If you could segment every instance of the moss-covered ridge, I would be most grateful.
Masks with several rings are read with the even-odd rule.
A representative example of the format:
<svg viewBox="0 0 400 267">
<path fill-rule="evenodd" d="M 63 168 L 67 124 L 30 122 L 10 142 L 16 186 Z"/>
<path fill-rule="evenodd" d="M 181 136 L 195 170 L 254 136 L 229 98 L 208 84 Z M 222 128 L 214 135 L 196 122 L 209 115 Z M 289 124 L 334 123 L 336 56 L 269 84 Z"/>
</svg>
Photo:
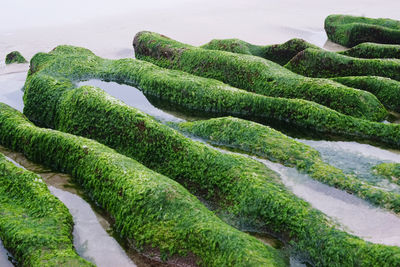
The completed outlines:
<svg viewBox="0 0 400 267">
<path fill-rule="evenodd" d="M 39 176 L 33 173 L 17 167 L 5 158 L 4 154 L 0 154 L 0 237 L 5 247 L 12 252 L 17 261 L 20 266 L 93 266 L 92 264 L 83 259 L 78 256 L 73 247 L 72 236 L 73 220 L 67 208 L 56 197 L 51 194 L 46 185 Z"/>
<path fill-rule="evenodd" d="M 214 39 L 210 41 L 210 42 L 200 47 L 205 49 L 226 51 L 234 53 L 245 54 L 257 56 L 261 57 L 279 64 L 284 65 L 293 57 L 299 52 L 307 48 L 319 48 L 314 45 L 309 43 L 302 39 L 295 38 L 289 40 L 282 44 L 266 45 L 264 46 L 251 44 L 242 40 L 238 39 Z"/>
<path fill-rule="evenodd" d="M 387 109 L 393 111 L 400 112 L 400 82 L 392 79 L 383 77 L 375 76 L 347 76 L 343 77 L 330 78 L 337 82 L 341 83 L 350 87 L 356 88 L 370 92 L 376 96 Z"/>
<path fill-rule="evenodd" d="M 380 175 L 392 182 L 396 183 L 400 185 L 400 164 L 398 163 L 384 163 L 374 166 L 372 170 L 379 175 Z"/>
<path fill-rule="evenodd" d="M 400 21 L 383 18 L 375 19 L 371 18 L 343 15 L 329 15 L 325 20 L 325 30 L 329 39 L 344 46 L 351 47 L 360 43 L 369 42 L 389 44 L 400 44 Z"/>
<path fill-rule="evenodd" d="M 299 171 L 308 173 L 310 177 L 314 179 L 356 195 L 376 205 L 390 209 L 396 212 L 400 212 L 400 195 L 379 189 L 372 185 L 362 181 L 353 176 L 346 175 L 340 170 L 324 162 L 317 151 L 306 145 L 296 141 L 273 129 L 253 122 L 231 117 L 226 117 L 201 121 L 179 123 L 178 127 L 182 130 L 208 140 L 214 143 L 230 147 L 274 161 L 276 161 L 290 167 L 296 167 Z"/>
<path fill-rule="evenodd" d="M 13 51 L 6 55 L 5 62 L 6 64 L 19 63 L 27 63 L 26 59 L 21 55 L 19 51 Z"/>
<path fill-rule="evenodd" d="M 37 54 L 31 62 L 31 70 L 25 86 L 25 111 L 39 123 L 65 131 L 96 139 L 139 161 L 148 167 L 172 178 L 184 185 L 193 193 L 213 202 L 216 206 L 215 212 L 230 222 L 237 222 L 240 217 L 238 226 L 256 226 L 263 227 L 273 232 L 307 259 L 319 266 L 335 266 L 358 265 L 369 266 L 390 264 L 395 265 L 400 264 L 396 256 L 400 253 L 399 248 L 372 244 L 338 230 L 319 211 L 312 209 L 309 204 L 289 192 L 281 183 L 278 177 L 264 165 L 246 157 L 221 153 L 205 145 L 191 140 L 139 111 L 124 104 L 98 89 L 88 86 L 76 88 L 71 81 L 88 76 L 88 70 L 97 66 L 97 57 L 83 49 L 62 46 L 47 54 Z M 132 81 L 136 77 L 132 65 L 138 61 L 126 60 L 108 61 L 108 72 L 102 65 L 103 77 L 124 78 Z M 138 73 L 149 78 L 143 79 L 154 85 L 152 77 L 158 81 L 157 71 L 152 71 L 150 77 L 143 69 Z M 184 76 L 179 72 L 164 70 L 164 74 L 172 74 L 179 77 L 185 77 L 193 82 L 194 76 Z M 170 92 L 170 97 L 181 98 Z M 82 62 L 82 55 L 87 58 Z"/>
<path fill-rule="evenodd" d="M 381 44 L 373 43 L 362 43 L 350 49 L 345 51 L 337 52 L 340 54 L 360 58 L 395 58 L 400 59 L 400 45 Z"/>
<path fill-rule="evenodd" d="M 284 266 L 285 262 L 279 252 L 271 247 L 265 245 L 256 239 L 225 224 L 210 211 L 195 197 L 176 182 L 145 167 L 134 160 L 117 153 L 113 150 L 92 140 L 34 126 L 25 116 L 4 104 L 0 104 L 0 132 L 1 144 L 23 153 L 31 160 L 42 163 L 56 170 L 61 170 L 70 174 L 82 185 L 92 199 L 107 211 L 115 221 L 115 229 L 120 233 L 121 237 L 135 243 L 136 247 L 144 249 L 149 248 L 159 250 L 162 258 L 167 258 L 172 255 L 178 254 L 184 259 L 188 256 L 193 255 L 191 264 L 199 263 L 206 266 L 236 265 L 241 266 Z M 137 114 L 140 118 L 144 114 Z"/>
<path fill-rule="evenodd" d="M 384 117 L 386 112 L 380 102 L 370 93 L 355 89 L 324 79 L 313 79 L 298 75 L 269 60 L 250 55 L 230 53 L 225 51 L 209 50 L 190 46 L 173 40 L 159 34 L 148 32 L 139 32 L 135 37 L 133 42 L 136 57 L 153 63 L 162 67 L 184 71 L 199 76 L 216 79 L 235 87 L 259 94 L 275 97 L 294 98 L 306 99 L 326 106 L 347 115 L 378 121 Z"/>
<path fill-rule="evenodd" d="M 315 77 L 324 77 L 357 76 L 379 76 L 386 77 L 397 80 L 400 80 L 400 59 L 364 59 L 351 57 L 332 52 L 316 49 L 306 49 L 299 53 L 286 64 L 285 67 L 295 72 L 306 76 Z"/>
</svg>

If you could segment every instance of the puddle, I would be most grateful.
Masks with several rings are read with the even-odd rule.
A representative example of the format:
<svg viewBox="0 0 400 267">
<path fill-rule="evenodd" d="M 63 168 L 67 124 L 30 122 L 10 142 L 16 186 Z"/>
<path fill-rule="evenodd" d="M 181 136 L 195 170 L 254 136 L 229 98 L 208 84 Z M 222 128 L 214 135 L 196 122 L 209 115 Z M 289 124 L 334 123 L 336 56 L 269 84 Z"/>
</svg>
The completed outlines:
<svg viewBox="0 0 400 267">
<path fill-rule="evenodd" d="M 71 177 L 69 175 L 51 172 L 47 169 L 26 159 L 21 153 L 12 152 L 4 147 L 0 147 L 0 151 L 11 161 L 19 167 L 35 172 L 42 177 L 44 182 L 48 185 L 50 192 L 63 202 L 69 210 L 73 217 L 74 223 L 73 237 L 76 250 L 80 256 L 94 263 L 99 267 L 120 266 L 124 267 L 133 266 L 137 266 L 130 258 L 116 240 L 107 233 L 111 230 L 110 224 L 107 219 L 93 210 L 90 204 L 81 197 L 82 193 L 75 185 L 70 182 Z"/>
<path fill-rule="evenodd" d="M 11 263 L 12 257 L 11 255 L 4 247 L 1 240 L 0 241 L 0 266 L 3 267 L 11 267 L 15 266 Z"/>
</svg>

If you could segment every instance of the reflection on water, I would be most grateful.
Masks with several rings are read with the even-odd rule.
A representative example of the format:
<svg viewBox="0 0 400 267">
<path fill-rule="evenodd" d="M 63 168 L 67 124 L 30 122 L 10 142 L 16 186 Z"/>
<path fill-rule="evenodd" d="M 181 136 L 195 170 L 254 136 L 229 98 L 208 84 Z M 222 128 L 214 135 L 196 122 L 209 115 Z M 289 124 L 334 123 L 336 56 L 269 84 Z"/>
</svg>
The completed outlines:
<svg viewBox="0 0 400 267">
<path fill-rule="evenodd" d="M 10 258 L 11 260 L 11 255 L 9 253 L 4 247 L 0 239 L 0 266 L 3 267 L 11 267 L 15 266 L 11 263 Z"/>
</svg>

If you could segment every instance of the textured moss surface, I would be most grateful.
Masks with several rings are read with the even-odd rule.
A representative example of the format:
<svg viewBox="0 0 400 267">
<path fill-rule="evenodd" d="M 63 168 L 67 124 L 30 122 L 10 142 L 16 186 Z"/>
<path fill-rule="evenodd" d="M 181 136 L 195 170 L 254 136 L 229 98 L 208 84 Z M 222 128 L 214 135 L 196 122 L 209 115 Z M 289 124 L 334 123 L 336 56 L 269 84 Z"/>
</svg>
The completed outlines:
<svg viewBox="0 0 400 267">
<path fill-rule="evenodd" d="M 271 61 L 255 56 L 198 48 L 183 44 L 158 34 L 149 32 L 140 32 L 135 37 L 134 42 L 135 54 L 137 58 L 146 60 L 162 67 L 180 70 L 204 77 L 216 79 L 236 87 L 255 93 L 274 97 L 299 98 L 313 101 L 345 114 L 372 120 L 380 120 L 387 114 L 380 102 L 370 93 L 358 90 L 324 79 L 312 79 L 294 73 Z"/>
<path fill-rule="evenodd" d="M 0 154 L 0 237 L 5 247 L 12 252 L 19 266 L 93 266 L 92 264 L 83 259 L 74 251 L 72 237 L 73 220 L 68 210 L 61 201 L 51 194 L 46 185 L 39 176 L 33 173 L 17 167 L 5 158 L 3 154 Z"/>
<path fill-rule="evenodd" d="M 339 52 L 339 54 L 341 54 L 354 57 L 363 58 L 395 58 L 400 59 L 400 45 L 379 44 L 375 43 L 362 43 L 348 50 Z"/>
<path fill-rule="evenodd" d="M 344 46 L 351 47 L 360 43 L 369 42 L 389 44 L 400 44 L 400 21 L 383 18 L 377 19 L 344 15 L 330 15 L 325 20 L 325 30 L 329 39 Z"/>
<path fill-rule="evenodd" d="M 174 254 L 178 254 L 184 257 L 190 253 L 196 255 L 193 264 L 197 261 L 202 265 L 211 266 L 231 265 L 244 266 L 284 266 L 285 262 L 278 251 L 262 243 L 256 239 L 225 224 L 210 211 L 196 198 L 180 185 L 168 178 L 151 170 L 134 160 L 117 153 L 113 150 L 92 140 L 34 126 L 25 116 L 4 104 L 0 104 L 0 136 L 1 144 L 17 151 L 24 153 L 29 159 L 46 165 L 54 169 L 69 173 L 82 185 L 92 199 L 109 213 L 115 221 L 115 227 L 121 237 L 135 243 L 136 247 L 144 249 L 149 248 L 159 250 L 163 259 Z"/>
<path fill-rule="evenodd" d="M 386 178 L 390 181 L 396 183 L 400 185 L 400 164 L 398 163 L 383 163 L 374 167 L 373 170 L 376 173 Z"/>
<path fill-rule="evenodd" d="M 362 181 L 351 175 L 346 175 L 340 170 L 322 161 L 318 152 L 312 148 L 306 145 L 296 141 L 273 129 L 260 124 L 232 117 L 226 117 L 201 121 L 180 123 L 178 127 L 183 130 L 199 137 L 204 138 L 212 142 L 230 147 L 274 161 L 279 162 L 289 167 L 296 167 L 299 171 L 308 173 L 311 178 L 354 194 L 375 204 L 385 208 L 391 209 L 396 212 L 400 212 L 400 195 L 379 189 L 372 185 Z"/>
<path fill-rule="evenodd" d="M 349 76 L 345 77 L 341 77 L 331 78 L 335 81 L 351 87 L 356 88 L 363 90 L 368 91 L 374 94 L 388 110 L 400 112 L 400 82 L 392 79 L 376 76 Z"/>
<path fill-rule="evenodd" d="M 215 212 L 228 222 L 237 223 L 237 227 L 262 227 L 274 233 L 300 253 L 305 258 L 320 266 L 350 266 L 399 265 L 400 261 L 397 257 L 400 252 L 400 248 L 371 244 L 337 229 L 325 216 L 291 193 L 282 185 L 276 174 L 257 161 L 241 156 L 221 153 L 203 144 L 193 141 L 137 110 L 118 101 L 99 89 L 89 86 L 75 88 L 71 80 L 87 77 L 99 63 L 99 59 L 86 50 L 62 46 L 47 54 L 39 54 L 32 59 L 30 74 L 25 86 L 25 112 L 38 123 L 72 133 L 89 137 L 98 140 L 135 159 L 147 166 L 185 185 L 190 191 L 215 204 Z M 152 76 L 144 71 L 140 72 L 142 80 L 137 77 L 131 65 L 138 61 L 128 60 L 106 61 L 101 65 L 102 77 L 115 78 L 136 79 L 143 84 L 155 82 L 148 77 L 161 78 L 156 71 L 151 71 Z M 170 76 L 185 77 L 192 82 L 198 80 L 192 76 L 184 76 L 179 72 L 164 71 L 164 79 Z M 105 165 L 100 161 L 95 167 Z M 82 63 L 82 56 L 87 57 Z M 70 154 L 62 152 L 64 156 Z M 189 90 L 188 97 L 192 94 Z"/>
<path fill-rule="evenodd" d="M 315 77 L 329 77 L 352 76 L 370 76 L 368 75 L 386 77 L 397 80 L 400 80 L 400 59 L 363 59 L 351 57 L 332 52 L 316 49 L 306 49 L 299 53 L 286 64 L 285 67 L 295 72 L 306 76 Z"/>
<path fill-rule="evenodd" d="M 226 51 L 234 53 L 245 54 L 257 56 L 264 58 L 279 64 L 284 65 L 293 57 L 299 52 L 307 48 L 318 48 L 318 47 L 305 41 L 306 40 L 294 38 L 282 44 L 269 45 L 263 46 L 251 44 L 246 42 L 239 39 L 215 39 L 204 45 L 200 47 L 202 48 L 212 50 L 217 50 Z"/>
<path fill-rule="evenodd" d="M 18 63 L 27 63 L 26 59 L 21 55 L 19 51 L 13 51 L 6 55 L 5 63 L 7 64 Z"/>
</svg>

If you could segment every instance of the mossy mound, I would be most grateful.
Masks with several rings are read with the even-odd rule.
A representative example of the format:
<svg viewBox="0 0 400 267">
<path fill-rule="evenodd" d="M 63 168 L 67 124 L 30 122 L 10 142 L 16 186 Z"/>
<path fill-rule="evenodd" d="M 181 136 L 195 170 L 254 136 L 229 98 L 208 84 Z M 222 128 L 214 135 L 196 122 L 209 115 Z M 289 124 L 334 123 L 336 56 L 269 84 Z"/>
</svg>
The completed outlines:
<svg viewBox="0 0 400 267">
<path fill-rule="evenodd" d="M 319 48 L 314 45 L 309 43 L 302 39 L 294 38 L 282 44 L 269 45 L 263 46 L 251 44 L 246 42 L 239 39 L 215 39 L 204 45 L 200 47 L 202 48 L 212 50 L 217 50 L 226 51 L 234 53 L 245 54 L 257 56 L 261 57 L 279 64 L 284 66 L 293 57 L 298 53 L 303 50 L 307 48 Z"/>
<path fill-rule="evenodd" d="M 296 167 L 299 171 L 307 173 L 314 179 L 356 195 L 376 205 L 390 209 L 396 212 L 400 212 L 400 195 L 392 193 L 376 188 L 375 186 L 362 181 L 353 176 L 346 175 L 340 170 L 324 162 L 317 151 L 306 145 L 296 141 L 269 127 L 252 122 L 232 117 L 226 117 L 201 121 L 179 123 L 179 129 L 210 141 L 217 144 L 222 145 L 265 158 L 269 160 L 281 163 L 289 167 Z"/>
<path fill-rule="evenodd" d="M 321 104 L 345 114 L 366 119 L 379 121 L 385 117 L 386 113 L 381 103 L 370 93 L 355 89 L 324 79 L 312 79 L 294 73 L 271 61 L 255 56 L 231 53 L 224 51 L 210 50 L 194 47 L 180 43 L 159 34 L 148 32 L 141 32 L 135 35 L 133 43 L 136 57 L 148 61 L 165 68 L 176 69 L 207 78 L 214 78 L 235 87 L 266 96 L 305 99 Z"/>
<path fill-rule="evenodd" d="M 383 163 L 373 167 L 373 171 L 379 175 L 380 175 L 384 177 L 390 181 L 396 183 L 400 185 L 400 164 L 398 163 Z"/>
<path fill-rule="evenodd" d="M 329 15 L 325 20 L 325 30 L 329 39 L 344 46 L 351 47 L 360 43 L 369 42 L 389 44 L 400 44 L 400 21 L 383 18 L 377 19 L 345 15 Z"/>
<path fill-rule="evenodd" d="M 386 77 L 397 80 L 400 80 L 400 59 L 364 59 L 351 57 L 332 52 L 316 49 L 306 49 L 299 53 L 286 64 L 285 67 L 297 73 L 311 77 L 323 77 L 327 78 L 331 77 L 352 76 L 377 76 Z"/>
<path fill-rule="evenodd" d="M 400 45 L 379 44 L 375 43 L 362 43 L 350 49 L 345 51 L 337 52 L 340 54 L 360 58 L 395 58 L 400 59 Z"/>
<path fill-rule="evenodd" d="M 335 81 L 351 87 L 370 92 L 376 96 L 387 109 L 393 111 L 400 112 L 400 82 L 392 79 L 376 76 L 349 76 L 343 77 L 330 78 Z"/>
<path fill-rule="evenodd" d="M 91 198 L 99 205 L 106 210 L 115 221 L 114 227 L 123 239 L 127 240 L 146 253 L 148 249 L 156 257 L 158 251 L 162 259 L 167 259 L 173 255 L 179 255 L 184 262 L 189 260 L 191 266 L 196 263 L 207 266 L 233 265 L 238 266 L 286 266 L 285 262 L 279 252 L 273 248 L 265 245 L 256 239 L 225 224 L 210 211 L 196 198 L 180 185 L 170 179 L 147 168 L 136 161 L 117 153 L 113 150 L 92 140 L 52 130 L 36 127 L 22 114 L 6 105 L 0 103 L 0 136 L 1 144 L 15 150 L 23 153 L 30 159 L 57 170 L 69 173 L 81 184 Z"/>
<path fill-rule="evenodd" d="M 61 201 L 51 194 L 46 185 L 39 176 L 33 173 L 17 167 L 5 158 L 4 154 L 0 154 L 0 237 L 4 245 L 13 255 L 18 262 L 19 266 L 94 266 L 94 265 L 79 257 L 74 250 L 72 238 L 73 220 L 68 210 Z"/>
<path fill-rule="evenodd" d="M 155 86 L 158 81 L 175 81 L 164 92 L 162 87 L 157 89 L 168 97 L 182 100 L 181 96 L 168 91 L 182 83 L 171 79 L 177 76 L 186 82 L 202 81 L 193 76 L 174 71 L 164 70 L 153 67 L 151 72 L 147 74 L 145 66 L 151 65 L 130 59 L 111 61 L 103 61 L 85 49 L 63 46 L 57 48 L 48 54 L 37 54 L 31 62 L 31 69 L 25 87 L 25 112 L 39 124 L 95 139 L 140 162 L 148 167 L 181 183 L 193 193 L 213 203 L 217 214 L 238 227 L 263 227 L 278 236 L 306 259 L 320 266 L 334 266 L 357 265 L 367 266 L 386 265 L 399 265 L 400 248 L 369 243 L 335 228 L 333 223 L 303 200 L 299 199 L 284 187 L 275 173 L 262 164 L 246 157 L 219 152 L 199 142 L 195 142 L 137 110 L 124 104 L 97 88 L 89 86 L 76 88 L 71 81 L 94 76 L 117 79 Z M 106 165 L 101 161 L 89 170 Z M 71 152 L 60 151 L 65 158 Z M 199 245 L 209 252 L 209 246 Z M 186 91 L 187 97 L 192 95 L 192 91 Z M 100 192 L 107 193 L 110 189 L 106 188 Z M 47 162 L 54 162 L 54 155 Z M 179 212 L 182 217 L 186 213 Z M 9 129 L 1 132 L 8 133 Z"/>
<path fill-rule="evenodd" d="M 6 55 L 5 63 L 7 64 L 18 63 L 27 63 L 26 59 L 17 51 L 13 51 Z"/>
</svg>

